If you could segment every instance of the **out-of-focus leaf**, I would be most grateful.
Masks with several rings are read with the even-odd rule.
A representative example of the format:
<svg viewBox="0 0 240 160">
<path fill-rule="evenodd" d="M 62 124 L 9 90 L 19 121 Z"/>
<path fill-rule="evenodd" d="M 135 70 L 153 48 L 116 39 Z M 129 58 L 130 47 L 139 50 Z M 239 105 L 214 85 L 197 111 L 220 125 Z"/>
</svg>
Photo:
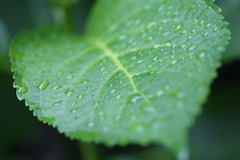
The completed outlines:
<svg viewBox="0 0 240 160">
<path fill-rule="evenodd" d="M 9 32 L 5 23 L 0 19 L 0 71 L 9 72 L 10 70 L 10 63 L 8 55 L 9 39 Z"/>
<path fill-rule="evenodd" d="M 52 17 L 50 9 L 51 9 L 47 2 L 42 0 L 30 0 L 28 4 L 29 4 L 28 6 L 30 11 L 30 15 L 32 19 L 32 20 L 36 27 L 46 25 L 52 24 L 53 22 L 53 17 Z"/>
<path fill-rule="evenodd" d="M 235 60 L 239 60 L 240 58 L 240 0 L 218 0 L 217 3 L 222 9 L 222 13 L 227 21 L 229 22 L 229 28 L 232 34 L 232 38 L 230 41 L 230 43 L 227 47 L 226 52 L 223 53 L 223 61 L 227 63 Z"/>
<path fill-rule="evenodd" d="M 9 41 L 9 32 L 5 23 L 0 19 L 0 57 L 4 56 L 6 55 L 8 51 Z"/>
<path fill-rule="evenodd" d="M 29 5 L 27 0 L 20 0 L 22 1 L 16 0 L 9 0 L 3 1 L 5 0 L 0 0 L 0 18 L 4 21 L 8 28 L 10 38 L 12 38 L 17 33 L 23 30 L 28 29 L 33 27 L 33 25 L 30 13 L 28 7 Z"/>
</svg>

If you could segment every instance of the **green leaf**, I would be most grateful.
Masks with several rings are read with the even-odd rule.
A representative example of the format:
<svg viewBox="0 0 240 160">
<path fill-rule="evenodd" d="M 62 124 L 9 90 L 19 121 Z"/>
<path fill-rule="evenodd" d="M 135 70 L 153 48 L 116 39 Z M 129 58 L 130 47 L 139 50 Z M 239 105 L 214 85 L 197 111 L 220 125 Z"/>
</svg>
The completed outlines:
<svg viewBox="0 0 240 160">
<path fill-rule="evenodd" d="M 26 103 L 39 119 L 50 124 L 69 137 L 87 141 L 102 142 L 109 145 L 119 144 L 124 145 L 130 143 L 146 144 L 151 143 L 161 143 L 171 148 L 176 152 L 180 152 L 185 145 L 187 128 L 193 123 L 194 117 L 199 114 L 200 106 L 206 98 L 211 81 L 216 75 L 216 68 L 220 65 L 219 60 L 229 37 L 229 32 L 226 28 L 226 23 L 222 21 L 223 17 L 219 15 L 218 10 L 211 5 L 207 5 L 204 0 L 186 0 L 182 1 L 168 0 L 99 0 L 93 8 L 84 37 L 80 36 L 58 28 L 44 28 L 20 34 L 13 42 L 11 48 L 11 57 L 15 80 L 14 85 L 17 89 L 18 99 L 25 99 Z"/>
</svg>

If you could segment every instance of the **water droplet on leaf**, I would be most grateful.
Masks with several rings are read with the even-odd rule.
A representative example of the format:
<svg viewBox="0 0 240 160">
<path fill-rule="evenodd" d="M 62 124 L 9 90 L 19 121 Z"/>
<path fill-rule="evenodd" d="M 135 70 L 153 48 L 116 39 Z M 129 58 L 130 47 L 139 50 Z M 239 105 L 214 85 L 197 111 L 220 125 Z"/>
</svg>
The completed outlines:
<svg viewBox="0 0 240 160">
<path fill-rule="evenodd" d="M 80 94 L 80 96 L 79 94 L 77 98 L 80 99 L 84 97 L 85 95 L 84 94 Z"/>
<path fill-rule="evenodd" d="M 19 85 L 18 89 L 18 93 L 24 94 L 25 93 L 28 91 L 27 87 L 24 85 Z"/>
<path fill-rule="evenodd" d="M 65 95 L 67 95 L 68 96 L 73 94 L 74 92 L 75 91 L 71 88 L 70 88 L 65 91 Z"/>
<path fill-rule="evenodd" d="M 43 81 L 39 84 L 38 89 L 42 91 L 43 90 L 44 90 L 48 87 L 49 83 L 49 81 L 45 80 Z"/>
<path fill-rule="evenodd" d="M 138 96 L 133 97 L 131 100 L 132 103 L 137 103 L 138 101 L 138 100 L 142 99 L 142 96 L 136 95 Z"/>
</svg>

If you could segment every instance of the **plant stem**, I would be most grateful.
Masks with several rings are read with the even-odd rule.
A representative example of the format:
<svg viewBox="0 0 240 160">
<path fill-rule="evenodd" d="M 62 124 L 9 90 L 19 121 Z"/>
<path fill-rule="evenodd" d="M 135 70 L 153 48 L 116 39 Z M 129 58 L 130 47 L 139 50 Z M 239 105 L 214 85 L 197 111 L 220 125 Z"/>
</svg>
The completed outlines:
<svg viewBox="0 0 240 160">
<path fill-rule="evenodd" d="M 55 23 L 68 29 L 73 30 L 73 19 L 72 12 L 73 6 L 64 7 L 60 6 L 53 6 L 52 9 L 52 13 Z"/>
<path fill-rule="evenodd" d="M 181 150 L 178 154 L 178 159 L 176 160 L 189 160 L 189 151 L 188 147 L 185 147 L 185 148 Z"/>
<path fill-rule="evenodd" d="M 79 147 L 81 151 L 81 156 L 83 160 L 98 160 L 98 153 L 96 145 L 92 144 L 94 143 L 90 143 L 82 142 L 80 140 L 79 145 Z"/>
</svg>

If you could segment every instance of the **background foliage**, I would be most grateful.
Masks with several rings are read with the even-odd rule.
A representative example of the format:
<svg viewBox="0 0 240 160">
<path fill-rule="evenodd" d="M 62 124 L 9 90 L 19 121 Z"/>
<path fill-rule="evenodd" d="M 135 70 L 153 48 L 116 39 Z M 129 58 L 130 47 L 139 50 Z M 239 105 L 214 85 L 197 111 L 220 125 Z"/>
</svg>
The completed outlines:
<svg viewBox="0 0 240 160">
<path fill-rule="evenodd" d="M 82 156 L 77 142 L 68 140 L 64 136 L 59 134 L 56 130 L 41 123 L 24 107 L 24 103 L 17 100 L 15 91 L 12 87 L 12 74 L 10 71 L 10 67 L 8 55 L 8 47 L 10 40 L 17 33 L 23 30 L 34 28 L 45 25 L 55 23 L 51 14 L 51 6 L 42 0 L 12 0 L 6 1 L 0 0 L 0 83 L 1 87 L 0 94 L 2 103 L 1 107 L 0 128 L 1 126 L 0 139 L 0 159 L 40 159 L 48 160 L 53 159 L 65 160 L 63 159 L 80 159 Z M 240 145 L 240 128 L 238 124 L 240 120 L 239 116 L 240 112 L 239 106 L 240 106 L 239 94 L 240 86 L 240 73 L 239 69 L 240 47 L 238 44 L 240 40 L 240 36 L 238 31 L 240 27 L 240 1 L 234 0 L 220 0 L 216 2 L 222 9 L 226 19 L 230 24 L 229 28 L 232 32 L 232 39 L 223 57 L 224 66 L 219 69 L 219 77 L 213 82 L 211 94 L 208 101 L 204 107 L 203 112 L 196 121 L 195 125 L 191 128 L 189 141 L 191 152 L 191 159 L 196 160 L 225 160 L 227 159 L 236 160 L 240 159 L 240 155 L 239 151 Z M 159 159 L 159 155 L 163 159 L 173 159 L 172 154 L 165 149 L 157 146 L 140 147 L 136 146 L 129 146 L 126 148 L 117 147 L 110 149 L 97 144 L 101 156 L 108 155 L 105 159 L 122 160 L 128 160 Z M 83 30 L 84 23 L 89 9 L 93 2 L 89 0 L 82 0 L 73 8 L 74 26 L 79 33 Z"/>
</svg>

